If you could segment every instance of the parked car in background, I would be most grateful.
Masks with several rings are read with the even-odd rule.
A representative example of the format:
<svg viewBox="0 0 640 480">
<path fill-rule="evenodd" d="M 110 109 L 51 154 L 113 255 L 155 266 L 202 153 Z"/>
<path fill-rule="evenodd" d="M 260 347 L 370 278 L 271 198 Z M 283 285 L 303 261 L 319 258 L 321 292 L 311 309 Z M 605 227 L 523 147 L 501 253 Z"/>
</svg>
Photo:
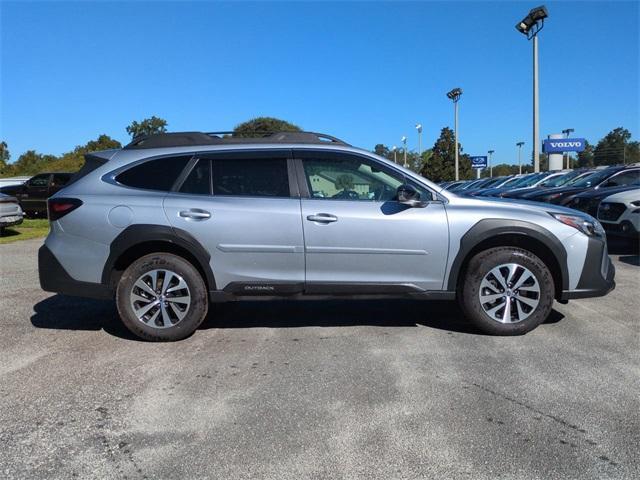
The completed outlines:
<svg viewBox="0 0 640 480">
<path fill-rule="evenodd" d="M 521 198 L 530 193 L 538 192 L 543 189 L 553 188 L 566 185 L 571 181 L 587 173 L 583 170 L 572 170 L 570 171 L 561 171 L 542 179 L 542 180 L 533 186 L 517 188 L 504 192 L 501 196 L 505 198 Z"/>
<path fill-rule="evenodd" d="M 604 189 L 613 187 L 631 185 L 640 181 L 640 167 L 612 166 L 600 170 L 596 170 L 593 174 L 586 176 L 572 185 L 543 190 L 535 194 L 530 194 L 525 197 L 528 200 L 551 203 L 565 206 L 570 205 L 575 195 L 590 190 Z"/>
<path fill-rule="evenodd" d="M 597 216 L 608 234 L 627 237 L 637 241 L 640 240 L 640 188 L 636 188 L 613 194 L 607 197 L 600 203 L 598 210 Z"/>
<path fill-rule="evenodd" d="M 327 135 L 305 132 L 283 132 L 259 138 L 226 137 L 221 134 L 189 132 L 139 137 L 121 150 L 91 153 L 75 181 L 48 200 L 51 230 L 39 253 L 40 282 L 43 290 L 73 295 L 114 299 L 124 324 L 136 335 L 154 341 L 178 340 L 189 336 L 206 317 L 210 301 L 230 301 L 254 297 L 301 299 L 333 297 L 366 298 L 371 295 L 417 299 L 458 299 L 466 317 L 486 334 L 519 335 L 532 330 L 548 317 L 555 299 L 564 302 L 574 298 L 602 296 L 614 288 L 614 267 L 609 258 L 603 229 L 596 219 L 566 208 L 458 196 L 401 166 Z M 427 308 L 415 317 L 429 314 Z"/>
<path fill-rule="evenodd" d="M 464 195 L 474 195 L 478 192 L 480 192 L 486 189 L 495 187 L 505 183 L 509 177 L 493 177 L 485 179 L 485 182 L 481 183 L 475 185 L 471 188 L 464 190 Z"/>
<path fill-rule="evenodd" d="M 74 174 L 65 172 L 57 172 L 53 173 L 40 173 L 30 178 L 26 183 L 19 185 L 8 186 L 0 188 L 0 193 L 16 196 L 23 210 L 26 217 L 46 216 L 47 210 L 47 199 L 65 186 L 70 180 Z"/>
<path fill-rule="evenodd" d="M 590 189 L 576 195 L 573 198 L 567 206 L 574 209 L 582 211 L 594 217 L 596 217 L 598 213 L 598 208 L 602 200 L 612 195 L 640 188 L 640 181 L 634 184 L 625 186 L 596 189 Z"/>
<path fill-rule="evenodd" d="M 21 224 L 23 221 L 23 212 L 16 198 L 0 193 L 0 234 L 4 232 L 4 228 L 15 225 Z"/>
<path fill-rule="evenodd" d="M 518 188 L 528 187 L 537 183 L 552 173 L 553 172 L 540 172 L 538 173 L 532 173 L 519 176 L 516 181 L 506 183 L 500 187 L 487 189 L 478 193 L 478 196 L 487 197 L 501 197 L 503 193 Z"/>
<path fill-rule="evenodd" d="M 0 178 L 0 189 L 3 187 L 7 187 L 23 185 L 26 182 L 32 177 L 30 176 L 17 176 L 15 177 Z"/>
</svg>

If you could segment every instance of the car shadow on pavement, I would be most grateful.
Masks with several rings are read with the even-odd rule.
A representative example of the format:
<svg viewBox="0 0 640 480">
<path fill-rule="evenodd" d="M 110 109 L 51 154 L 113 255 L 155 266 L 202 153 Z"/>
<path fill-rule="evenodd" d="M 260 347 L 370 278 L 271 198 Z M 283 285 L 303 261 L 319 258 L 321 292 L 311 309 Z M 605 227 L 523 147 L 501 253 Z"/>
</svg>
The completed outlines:
<svg viewBox="0 0 640 480">
<path fill-rule="evenodd" d="M 634 266 L 640 266 L 640 247 L 639 242 L 634 242 L 627 239 L 612 237 L 614 238 L 608 238 L 608 251 L 610 255 L 620 255 L 619 261 L 626 264 Z"/>
<path fill-rule="evenodd" d="M 33 326 L 37 328 L 67 330 L 104 331 L 116 337 L 132 340 L 138 340 L 120 321 L 114 302 L 109 300 L 99 300 L 68 296 L 59 294 L 47 298 L 34 305 L 34 313 L 30 319 Z"/>
<path fill-rule="evenodd" d="M 484 335 L 465 320 L 456 302 L 401 300 L 332 300 L 288 301 L 284 300 L 264 301 L 242 301 L 217 304 L 211 304 L 208 316 L 199 329 L 229 329 L 259 327 L 273 328 L 370 326 L 379 327 L 415 327 L 419 325 L 440 330 L 477 335 Z M 36 328 L 49 329 L 98 331 L 103 330 L 109 334 L 124 339 L 139 340 L 124 327 L 119 318 L 114 302 L 59 295 L 54 295 L 35 304 L 31 322 Z M 554 309 L 546 323 L 557 323 L 565 317 Z"/>
</svg>

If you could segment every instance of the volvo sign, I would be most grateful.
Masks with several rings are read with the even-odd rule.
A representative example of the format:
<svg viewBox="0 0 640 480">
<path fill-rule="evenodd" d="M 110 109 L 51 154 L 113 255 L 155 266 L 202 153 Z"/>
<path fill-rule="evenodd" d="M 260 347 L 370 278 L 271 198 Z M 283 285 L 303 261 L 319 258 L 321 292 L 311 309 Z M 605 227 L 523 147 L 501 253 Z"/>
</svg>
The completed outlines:
<svg viewBox="0 0 640 480">
<path fill-rule="evenodd" d="M 548 139 L 544 140 L 543 149 L 544 153 L 552 153 L 575 152 L 580 152 L 584 150 L 586 141 L 584 138 L 561 138 L 559 139 Z"/>
<path fill-rule="evenodd" d="M 487 156 L 472 156 L 471 158 L 470 156 L 471 162 L 471 164 L 472 168 L 479 169 L 486 168 L 487 166 Z"/>
</svg>

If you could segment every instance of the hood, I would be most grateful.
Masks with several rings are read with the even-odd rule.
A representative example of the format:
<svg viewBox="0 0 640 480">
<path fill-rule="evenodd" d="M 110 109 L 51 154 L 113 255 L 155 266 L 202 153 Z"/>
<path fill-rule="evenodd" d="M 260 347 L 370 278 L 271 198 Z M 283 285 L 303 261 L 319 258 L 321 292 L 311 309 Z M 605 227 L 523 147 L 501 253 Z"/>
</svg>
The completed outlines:
<svg viewBox="0 0 640 480">
<path fill-rule="evenodd" d="M 578 215 L 589 219 L 593 221 L 592 217 L 582 212 L 572 209 L 552 204 L 519 199 L 488 197 L 467 197 L 457 196 L 455 201 L 470 205 L 485 206 L 489 205 L 511 211 L 518 210 L 522 210 L 528 213 L 533 212 L 543 214 L 556 213 L 570 215 Z"/>
<path fill-rule="evenodd" d="M 640 188 L 640 186 L 636 185 L 627 185 L 625 186 L 611 187 L 596 189 L 590 189 L 586 191 L 580 193 L 575 196 L 577 198 L 591 198 L 604 197 L 618 193 L 624 192 Z"/>
</svg>

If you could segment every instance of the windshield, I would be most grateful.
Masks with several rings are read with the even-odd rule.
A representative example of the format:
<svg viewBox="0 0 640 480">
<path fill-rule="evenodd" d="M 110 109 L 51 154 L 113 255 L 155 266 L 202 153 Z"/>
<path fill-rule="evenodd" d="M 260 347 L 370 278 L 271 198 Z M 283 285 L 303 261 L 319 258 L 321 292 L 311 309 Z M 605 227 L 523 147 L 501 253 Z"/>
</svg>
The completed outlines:
<svg viewBox="0 0 640 480">
<path fill-rule="evenodd" d="M 572 183 L 572 186 L 579 187 L 589 187 L 595 185 L 599 183 L 603 180 L 611 175 L 611 172 L 607 169 L 595 172 L 590 175 L 582 178 L 574 183 Z"/>
<path fill-rule="evenodd" d="M 579 174 L 576 172 L 570 172 L 565 174 L 552 176 L 553 177 L 543 181 L 540 185 L 547 187 L 555 187 L 563 185 L 570 180 L 577 176 Z"/>
</svg>

